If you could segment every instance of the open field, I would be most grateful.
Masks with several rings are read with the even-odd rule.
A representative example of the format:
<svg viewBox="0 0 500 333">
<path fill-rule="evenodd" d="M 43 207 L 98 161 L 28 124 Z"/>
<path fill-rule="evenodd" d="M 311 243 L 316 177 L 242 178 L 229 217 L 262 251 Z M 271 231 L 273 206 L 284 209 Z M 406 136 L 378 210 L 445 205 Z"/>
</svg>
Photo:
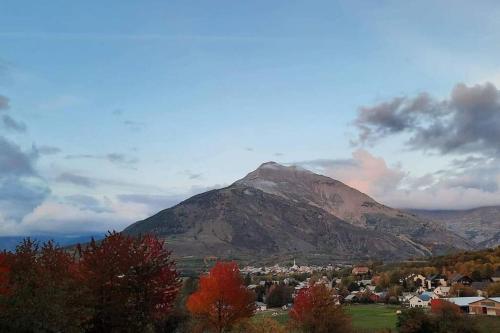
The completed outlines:
<svg viewBox="0 0 500 333">
<path fill-rule="evenodd" d="M 369 305 L 352 305 L 344 307 L 345 311 L 352 317 L 354 328 L 362 330 L 364 332 L 368 332 L 387 328 L 395 330 L 396 326 L 396 312 L 399 308 L 395 306 L 390 306 L 375 304 Z M 270 318 L 275 320 L 282 324 L 285 324 L 289 320 L 288 316 L 288 312 L 280 309 L 270 309 L 256 314 L 255 319 L 258 320 L 264 318 Z"/>
<path fill-rule="evenodd" d="M 351 305 L 343 307 L 347 313 L 352 317 L 353 327 L 357 329 L 367 330 L 368 332 L 372 330 L 389 329 L 395 330 L 397 317 L 396 312 L 400 307 L 375 304 L 371 304 L 369 305 Z"/>
<path fill-rule="evenodd" d="M 259 312 L 257 312 L 255 316 L 255 320 L 260 320 L 264 318 L 270 318 L 277 321 L 281 324 L 285 324 L 289 321 L 288 311 L 287 311 L 280 309 L 270 309 L 265 311 Z"/>
</svg>

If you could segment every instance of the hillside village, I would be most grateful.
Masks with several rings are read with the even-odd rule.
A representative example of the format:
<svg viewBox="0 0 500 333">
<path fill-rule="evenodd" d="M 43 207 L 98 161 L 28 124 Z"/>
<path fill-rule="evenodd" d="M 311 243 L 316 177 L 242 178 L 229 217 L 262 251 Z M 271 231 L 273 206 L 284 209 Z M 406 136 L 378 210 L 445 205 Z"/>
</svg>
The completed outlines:
<svg viewBox="0 0 500 333">
<path fill-rule="evenodd" d="M 493 270 L 486 269 L 482 274 L 478 274 L 475 270 L 471 276 L 443 268 L 441 272 L 435 272 L 427 275 L 429 268 L 413 269 L 411 273 L 398 274 L 397 271 L 385 272 L 367 265 L 359 265 L 339 264 L 323 266 L 307 265 L 299 265 L 294 260 L 293 265 L 279 265 L 258 267 L 252 266 L 246 266 L 241 269 L 247 283 L 247 288 L 256 292 L 258 309 L 263 311 L 271 307 L 279 306 L 285 309 L 291 306 L 294 298 L 298 291 L 312 284 L 323 284 L 337 295 L 337 304 L 383 303 L 388 304 L 396 304 L 409 308 L 422 308 L 431 310 L 433 306 L 439 306 L 440 302 L 445 301 L 455 304 L 463 313 L 500 316 L 500 266 Z M 278 302 L 273 294 L 278 291 L 282 295 Z"/>
</svg>

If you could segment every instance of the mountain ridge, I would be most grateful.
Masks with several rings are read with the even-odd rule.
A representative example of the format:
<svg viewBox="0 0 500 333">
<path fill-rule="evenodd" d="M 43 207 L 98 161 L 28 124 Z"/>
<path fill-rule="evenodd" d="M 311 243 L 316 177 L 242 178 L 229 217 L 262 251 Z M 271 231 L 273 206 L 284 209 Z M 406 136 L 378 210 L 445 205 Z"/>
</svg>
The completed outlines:
<svg viewBox="0 0 500 333">
<path fill-rule="evenodd" d="M 367 195 L 337 180 L 294 166 L 284 166 L 274 162 L 267 162 L 229 186 L 199 194 L 126 228 L 123 233 L 134 235 L 151 232 L 165 239 L 178 256 L 198 256 L 213 255 L 227 258 L 240 256 L 261 257 L 299 252 L 306 256 L 342 259 L 366 259 L 371 258 L 398 259 L 442 253 L 458 248 L 472 248 L 471 244 L 461 237 L 430 221 L 422 220 L 408 213 L 390 208 L 377 202 Z"/>
</svg>

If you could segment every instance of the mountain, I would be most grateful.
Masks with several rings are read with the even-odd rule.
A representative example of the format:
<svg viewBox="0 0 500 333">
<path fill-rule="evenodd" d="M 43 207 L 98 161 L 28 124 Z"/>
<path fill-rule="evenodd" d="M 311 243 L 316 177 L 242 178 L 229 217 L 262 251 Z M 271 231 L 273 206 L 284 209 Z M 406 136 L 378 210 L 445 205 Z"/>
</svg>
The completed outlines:
<svg viewBox="0 0 500 333">
<path fill-rule="evenodd" d="M 398 259 L 442 253 L 458 248 L 471 248 L 469 242 L 438 224 L 380 204 L 368 196 L 340 182 L 295 166 L 287 167 L 269 161 L 228 187 L 203 193 L 190 198 L 173 207 L 162 211 L 142 221 L 136 222 L 123 231 L 128 234 L 155 233 L 166 240 L 177 256 L 207 256 L 248 258 L 255 260 L 273 257 L 296 256 L 315 261 L 340 260 L 357 260 L 371 258 Z"/>
<path fill-rule="evenodd" d="M 466 210 L 409 210 L 409 212 L 421 217 L 442 223 L 446 227 L 470 241 L 475 243 L 482 247 L 495 247 L 500 245 L 500 206 L 491 206 L 487 207 L 483 207 Z"/>
</svg>

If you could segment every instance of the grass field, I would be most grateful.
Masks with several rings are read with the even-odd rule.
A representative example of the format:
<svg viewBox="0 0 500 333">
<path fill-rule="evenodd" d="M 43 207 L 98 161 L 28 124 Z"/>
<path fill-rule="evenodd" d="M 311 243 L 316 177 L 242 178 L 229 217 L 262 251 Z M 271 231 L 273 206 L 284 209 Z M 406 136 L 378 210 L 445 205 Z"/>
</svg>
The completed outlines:
<svg viewBox="0 0 500 333">
<path fill-rule="evenodd" d="M 353 327 L 368 332 L 383 329 L 390 329 L 395 330 L 397 317 L 396 312 L 400 307 L 375 304 L 370 304 L 368 305 L 355 305 L 345 306 L 344 308 L 347 314 L 349 314 L 352 318 Z"/>
<path fill-rule="evenodd" d="M 367 332 L 376 331 L 382 329 L 391 329 L 394 331 L 396 327 L 396 319 L 397 317 L 396 312 L 399 308 L 394 306 L 390 306 L 374 304 L 368 305 L 353 305 L 344 307 L 345 310 L 352 318 L 354 328 Z M 271 309 L 263 312 L 258 312 L 255 317 L 255 321 L 264 318 L 270 318 L 275 320 L 282 324 L 286 324 L 288 320 L 288 312 L 280 309 L 275 310 Z"/>
<path fill-rule="evenodd" d="M 281 324 L 283 324 L 283 325 L 287 323 L 289 319 L 288 315 L 288 311 L 286 311 L 279 309 L 271 309 L 269 310 L 264 311 L 260 312 L 257 312 L 255 316 L 255 320 L 259 320 L 265 318 L 270 318 L 277 321 Z"/>
</svg>

